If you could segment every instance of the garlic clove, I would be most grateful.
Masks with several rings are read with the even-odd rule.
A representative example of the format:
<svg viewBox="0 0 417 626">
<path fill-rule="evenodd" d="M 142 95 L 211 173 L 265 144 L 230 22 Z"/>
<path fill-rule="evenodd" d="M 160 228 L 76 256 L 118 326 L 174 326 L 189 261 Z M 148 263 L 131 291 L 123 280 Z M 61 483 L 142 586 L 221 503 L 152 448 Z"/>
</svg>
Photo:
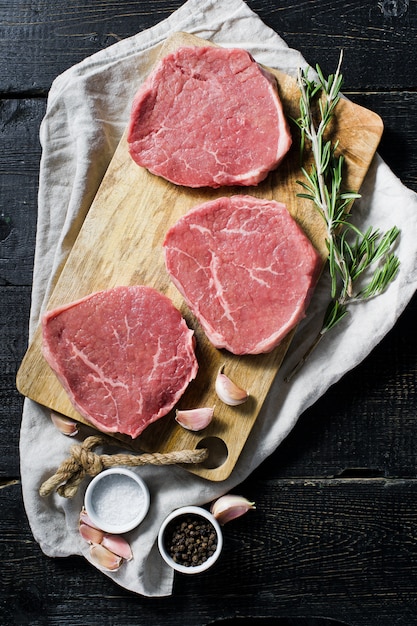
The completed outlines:
<svg viewBox="0 0 417 626">
<path fill-rule="evenodd" d="M 220 369 L 216 378 L 215 387 L 216 392 L 221 401 L 230 406 L 236 406 L 242 404 L 247 401 L 249 395 L 246 390 L 242 389 L 226 376 L 223 372 L 223 367 Z"/>
<path fill-rule="evenodd" d="M 208 426 L 212 420 L 214 413 L 214 408 L 205 407 L 199 408 L 187 410 L 177 410 L 176 413 L 175 420 L 185 429 L 193 431 L 198 431 L 202 430 Z"/>
<path fill-rule="evenodd" d="M 90 547 L 90 556 L 94 564 L 103 569 L 110 571 L 114 571 L 118 569 L 121 565 L 123 561 L 122 557 L 115 554 L 104 546 L 100 544 L 92 544 Z"/>
<path fill-rule="evenodd" d="M 103 546 L 118 556 L 119 556 L 128 561 L 130 561 L 133 557 L 130 545 L 122 536 L 118 535 L 104 533 L 101 543 L 102 547 Z"/>
<path fill-rule="evenodd" d="M 72 437 L 78 434 L 78 424 L 73 420 L 57 413 L 51 412 L 51 419 L 55 426 L 59 431 L 65 435 Z"/>
<path fill-rule="evenodd" d="M 80 517 L 79 520 L 80 524 L 84 524 L 96 529 L 100 530 L 97 526 L 93 524 L 93 523 L 89 517 L 84 507 L 83 507 L 80 513 Z"/>
<path fill-rule="evenodd" d="M 81 523 L 79 527 L 79 531 L 82 538 L 89 542 L 89 543 L 98 544 L 102 543 L 103 538 L 105 534 L 100 530 L 83 523 Z"/>
<path fill-rule="evenodd" d="M 129 544 L 122 536 L 108 533 L 105 532 L 93 525 L 84 508 L 83 508 L 80 513 L 79 533 L 88 543 L 95 545 L 100 545 L 115 556 L 128 561 L 132 559 L 133 555 Z M 103 551 L 96 551 L 97 559 L 106 558 L 111 558 Z"/>
<path fill-rule="evenodd" d="M 244 497 L 232 494 L 229 494 L 222 496 L 212 503 L 210 510 L 213 515 L 218 521 L 222 525 L 245 514 L 248 510 L 255 509 L 255 503 L 248 500 Z"/>
</svg>

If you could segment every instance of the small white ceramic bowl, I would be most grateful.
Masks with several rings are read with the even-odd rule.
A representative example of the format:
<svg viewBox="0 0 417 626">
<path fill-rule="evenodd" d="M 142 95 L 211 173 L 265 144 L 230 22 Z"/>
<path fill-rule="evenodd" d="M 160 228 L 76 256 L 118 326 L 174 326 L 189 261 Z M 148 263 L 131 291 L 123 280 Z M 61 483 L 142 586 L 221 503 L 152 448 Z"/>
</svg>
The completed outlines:
<svg viewBox="0 0 417 626">
<path fill-rule="evenodd" d="M 118 467 L 105 470 L 93 478 L 86 490 L 84 503 L 86 511 L 93 524 L 105 532 L 116 534 L 120 534 L 130 531 L 142 522 L 148 511 L 150 503 L 149 491 L 144 481 L 134 472 L 125 468 Z"/>
<path fill-rule="evenodd" d="M 187 506 L 177 509 L 169 514 L 162 524 L 158 534 L 158 545 L 161 555 L 167 564 L 175 570 L 182 573 L 189 574 L 196 574 L 204 571 L 210 568 L 217 560 L 221 553 L 223 545 L 223 537 L 220 525 L 214 516 L 210 512 L 203 508 L 196 506 Z M 167 537 L 167 532 L 172 528 L 171 524 L 183 517 L 198 517 L 203 518 L 211 524 L 217 536 L 217 546 L 214 553 L 205 561 L 202 564 L 193 566 L 186 566 L 176 562 L 169 553 L 166 545 Z"/>
</svg>

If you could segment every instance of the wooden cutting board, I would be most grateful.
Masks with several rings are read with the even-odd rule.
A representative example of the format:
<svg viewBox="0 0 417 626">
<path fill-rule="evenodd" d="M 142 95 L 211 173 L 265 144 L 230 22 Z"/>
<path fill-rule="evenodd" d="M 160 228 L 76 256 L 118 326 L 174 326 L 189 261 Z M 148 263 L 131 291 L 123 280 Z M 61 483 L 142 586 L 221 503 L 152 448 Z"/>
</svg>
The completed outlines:
<svg viewBox="0 0 417 626">
<path fill-rule="evenodd" d="M 203 465 L 186 466 L 189 471 L 211 480 L 220 481 L 226 479 L 233 470 L 291 341 L 293 332 L 272 353 L 253 356 L 237 356 L 213 348 L 169 279 L 164 264 L 162 242 L 168 228 L 196 204 L 224 195 L 243 193 L 284 202 L 321 254 L 324 264 L 326 257 L 325 234 L 322 220 L 311 202 L 296 197 L 301 190 L 296 180 L 302 177 L 299 168 L 299 143 L 296 127 L 292 124 L 293 146 L 280 167 L 258 186 L 249 188 L 191 189 L 176 186 L 151 174 L 135 164 L 129 155 L 125 135 L 121 140 L 50 298 L 48 309 L 73 301 L 92 292 L 118 285 L 148 284 L 169 296 L 195 331 L 199 372 L 178 405 L 181 409 L 215 405 L 215 416 L 209 427 L 198 433 L 187 431 L 175 422 L 173 412 L 148 427 L 136 441 L 120 435 L 122 441 L 137 451 L 160 452 L 208 447 L 210 457 Z M 342 99 L 337 107 L 333 130 L 346 159 L 346 189 L 359 190 L 383 132 L 382 121 L 375 113 Z M 22 394 L 55 411 L 85 423 L 84 419 L 73 409 L 65 392 L 41 354 L 41 333 L 38 327 L 17 375 L 17 387 Z M 222 365 L 227 375 L 250 393 L 250 401 L 238 407 L 230 407 L 222 404 L 215 395 L 214 384 L 218 370 Z M 277 78 L 279 90 L 287 116 L 298 117 L 299 91 L 295 80 L 279 71 L 271 70 Z M 208 42 L 185 33 L 176 33 L 165 42 L 160 51 L 160 57 L 182 45 L 213 45 Z"/>
</svg>

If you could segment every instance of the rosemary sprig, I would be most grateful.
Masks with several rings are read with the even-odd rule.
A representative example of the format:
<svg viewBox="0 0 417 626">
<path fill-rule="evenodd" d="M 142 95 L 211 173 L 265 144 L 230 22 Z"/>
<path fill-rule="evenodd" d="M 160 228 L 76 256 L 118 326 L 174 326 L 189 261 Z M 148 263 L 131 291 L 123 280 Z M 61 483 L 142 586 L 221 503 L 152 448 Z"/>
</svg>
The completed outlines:
<svg viewBox="0 0 417 626">
<path fill-rule="evenodd" d="M 346 316 L 349 304 L 370 299 L 384 292 L 397 275 L 399 268 L 399 258 L 391 251 L 400 231 L 395 226 L 385 233 L 371 227 L 362 232 L 350 222 L 350 208 L 353 201 L 361 196 L 357 192 L 343 191 L 344 156 L 337 153 L 338 143 L 325 138 L 325 133 L 329 126 L 336 106 L 340 99 L 343 80 L 341 69 L 343 54 L 341 53 L 336 72 L 326 79 L 319 66 L 316 66 L 317 80 L 309 80 L 308 70 L 299 69 L 298 82 L 300 93 L 300 117 L 294 120 L 301 132 L 300 152 L 301 160 L 301 170 L 305 178 L 296 182 L 304 189 L 298 196 L 311 200 L 324 220 L 326 227 L 326 243 L 328 250 L 328 265 L 331 281 L 330 301 L 325 314 L 321 330 L 302 359 L 286 377 L 287 382 L 297 373 L 325 334 L 334 327 Z M 309 146 L 313 157 L 313 163 L 308 170 L 304 164 L 307 146 Z"/>
</svg>

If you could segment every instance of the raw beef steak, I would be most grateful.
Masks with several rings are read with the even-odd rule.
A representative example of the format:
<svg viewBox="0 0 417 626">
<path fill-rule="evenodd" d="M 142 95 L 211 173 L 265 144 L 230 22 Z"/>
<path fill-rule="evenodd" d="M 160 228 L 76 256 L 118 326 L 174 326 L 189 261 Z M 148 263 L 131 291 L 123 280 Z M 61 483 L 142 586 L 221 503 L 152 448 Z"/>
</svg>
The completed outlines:
<svg viewBox="0 0 417 626">
<path fill-rule="evenodd" d="M 196 374 L 198 367 L 194 352 L 194 337 L 181 315 L 168 298 L 151 288 L 143 286 L 132 286 L 115 288 L 94 293 L 84 298 L 45 313 L 42 320 L 44 357 L 55 372 L 78 412 L 101 431 L 123 433 L 135 438 L 151 423 L 169 412 Z"/>
<path fill-rule="evenodd" d="M 128 133 L 129 150 L 132 157 L 138 164 L 176 184 L 191 187 L 218 187 L 226 185 L 255 185 L 264 179 L 270 171 L 276 168 L 291 146 L 291 137 L 278 94 L 275 77 L 259 66 L 247 52 L 241 49 L 226 49 L 218 47 L 191 47 L 181 48 L 163 58 L 146 80 L 136 95 L 133 103 Z"/>
<path fill-rule="evenodd" d="M 271 351 L 304 316 L 321 268 L 320 257 L 309 240 L 291 216 L 283 204 L 241 195 L 212 200 L 192 209 L 169 230 L 164 241 L 166 266 L 172 280 L 201 324 L 210 342 L 217 348 L 225 348 L 234 354 L 253 354 Z"/>
</svg>

